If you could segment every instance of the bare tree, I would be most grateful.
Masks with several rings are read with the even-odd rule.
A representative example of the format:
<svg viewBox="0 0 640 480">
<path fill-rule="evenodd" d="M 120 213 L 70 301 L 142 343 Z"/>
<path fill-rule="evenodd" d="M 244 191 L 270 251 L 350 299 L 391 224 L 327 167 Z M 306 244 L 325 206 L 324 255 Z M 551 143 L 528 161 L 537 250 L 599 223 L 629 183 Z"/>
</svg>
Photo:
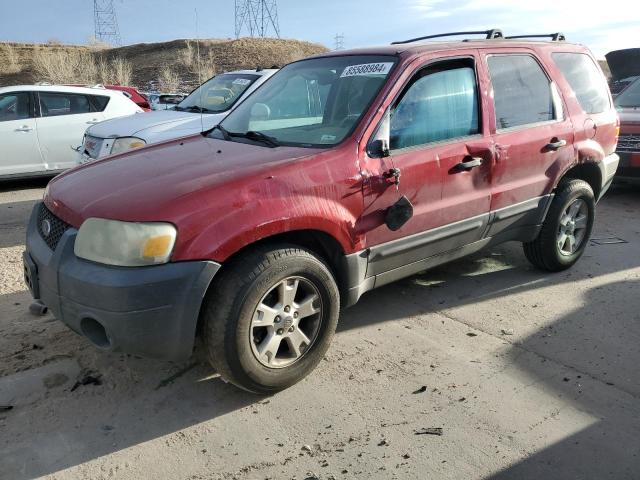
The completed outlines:
<svg viewBox="0 0 640 480">
<path fill-rule="evenodd" d="M 111 61 L 111 68 L 113 72 L 114 83 L 122 85 L 130 85 L 132 80 L 133 72 L 133 67 L 131 63 L 121 57 L 117 57 Z"/>
<path fill-rule="evenodd" d="M 21 69 L 20 59 L 15 47 L 9 44 L 2 44 L 2 51 L 5 57 L 4 67 L 2 69 L 3 73 L 10 74 L 19 73 Z"/>
<path fill-rule="evenodd" d="M 168 66 L 165 66 L 160 72 L 158 79 L 158 83 L 160 90 L 164 92 L 171 93 L 176 92 L 179 88 L 181 83 L 179 74 Z"/>
</svg>

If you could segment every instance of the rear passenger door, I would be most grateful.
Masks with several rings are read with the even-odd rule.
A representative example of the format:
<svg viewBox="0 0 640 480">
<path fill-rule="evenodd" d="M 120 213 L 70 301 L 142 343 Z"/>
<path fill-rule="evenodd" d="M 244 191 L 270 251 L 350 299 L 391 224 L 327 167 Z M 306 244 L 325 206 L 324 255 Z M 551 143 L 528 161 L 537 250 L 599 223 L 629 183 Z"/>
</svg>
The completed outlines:
<svg viewBox="0 0 640 480">
<path fill-rule="evenodd" d="M 41 91 L 37 93 L 39 101 L 39 115 L 36 121 L 38 128 L 38 135 L 46 169 L 51 170 L 59 170 L 74 167 L 77 154 L 72 149 L 81 145 L 85 131 L 90 126 L 103 120 L 103 115 L 92 96 L 83 94 Z"/>
<path fill-rule="evenodd" d="M 571 162 L 574 156 L 573 144 L 574 138 L 572 123 L 564 111 L 564 105 L 557 88 L 540 62 L 531 52 L 523 49 L 508 53 L 484 53 L 483 58 L 492 87 L 493 111 L 491 126 L 495 152 L 495 163 L 492 174 L 491 210 L 496 212 L 489 235 L 494 236 L 506 230 L 522 228 L 540 223 L 557 173 L 563 166 Z"/>
</svg>

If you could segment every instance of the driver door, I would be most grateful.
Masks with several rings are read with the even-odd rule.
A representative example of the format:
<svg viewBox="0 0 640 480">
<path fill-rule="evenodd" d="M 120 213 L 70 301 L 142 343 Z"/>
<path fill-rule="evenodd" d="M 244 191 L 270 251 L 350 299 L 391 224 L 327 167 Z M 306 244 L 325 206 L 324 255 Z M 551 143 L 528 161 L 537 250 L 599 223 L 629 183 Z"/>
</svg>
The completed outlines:
<svg viewBox="0 0 640 480">
<path fill-rule="evenodd" d="M 392 104 L 375 137 L 380 137 L 389 142 L 389 156 L 385 158 L 366 158 L 370 183 L 365 190 L 365 213 L 362 222 L 370 252 L 367 275 L 378 275 L 463 246 L 481 239 L 489 218 L 490 198 L 490 174 L 493 157 L 488 132 L 483 132 L 475 54 L 468 57 L 438 61 L 419 68 L 397 99 Z M 413 204 L 413 215 L 398 231 L 391 231 L 384 222 L 387 210 L 403 196 Z M 398 185 L 389 182 L 388 171 L 393 168 L 400 170 L 400 181 Z"/>
</svg>

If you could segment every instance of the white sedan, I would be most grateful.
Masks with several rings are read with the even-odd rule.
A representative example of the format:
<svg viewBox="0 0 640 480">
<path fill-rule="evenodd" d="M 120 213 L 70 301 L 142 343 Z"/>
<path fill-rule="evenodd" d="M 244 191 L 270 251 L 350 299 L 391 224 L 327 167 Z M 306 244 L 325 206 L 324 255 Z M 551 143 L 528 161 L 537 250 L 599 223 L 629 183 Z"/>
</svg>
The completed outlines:
<svg viewBox="0 0 640 480">
<path fill-rule="evenodd" d="M 87 128 L 102 121 L 142 112 L 138 106 L 120 92 L 98 88 L 74 87 L 50 85 L 25 85 L 0 88 L 0 178 L 53 175 L 76 165 L 77 154 L 74 150 L 82 144 L 84 132 Z"/>
<path fill-rule="evenodd" d="M 248 96 L 276 72 L 276 68 L 236 71 L 217 75 L 201 85 L 171 110 L 154 111 L 138 116 L 108 121 L 91 127 L 87 130 L 83 146 L 78 157 L 78 163 L 84 163 L 151 144 L 194 134 L 210 129 L 217 124 Z"/>
</svg>

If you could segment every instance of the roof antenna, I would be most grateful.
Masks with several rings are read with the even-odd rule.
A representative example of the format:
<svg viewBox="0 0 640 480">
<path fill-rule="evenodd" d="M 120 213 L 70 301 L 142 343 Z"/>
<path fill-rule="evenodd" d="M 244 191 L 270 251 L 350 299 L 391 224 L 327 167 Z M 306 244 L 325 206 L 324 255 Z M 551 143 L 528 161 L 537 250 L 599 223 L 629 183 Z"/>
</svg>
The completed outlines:
<svg viewBox="0 0 640 480">
<path fill-rule="evenodd" d="M 201 85 L 199 86 L 200 108 L 201 132 L 205 131 L 204 130 L 203 110 L 204 108 L 202 94 L 203 96 L 202 81 L 202 67 L 200 55 L 199 39 L 198 20 L 198 15 L 197 8 L 194 8 L 195 15 L 196 37 L 196 50 L 198 69 L 198 83 Z"/>
</svg>

